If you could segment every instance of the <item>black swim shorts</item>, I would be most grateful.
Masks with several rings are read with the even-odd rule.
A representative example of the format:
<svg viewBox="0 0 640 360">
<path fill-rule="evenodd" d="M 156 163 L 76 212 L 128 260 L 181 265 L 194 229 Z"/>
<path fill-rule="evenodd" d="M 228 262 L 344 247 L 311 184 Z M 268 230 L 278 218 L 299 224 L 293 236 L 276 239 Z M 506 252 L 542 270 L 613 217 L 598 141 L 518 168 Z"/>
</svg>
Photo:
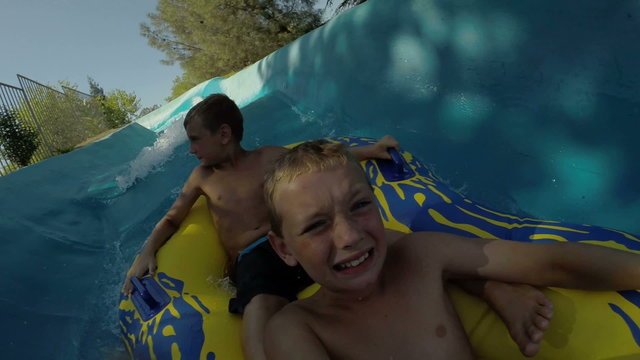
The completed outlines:
<svg viewBox="0 0 640 360">
<path fill-rule="evenodd" d="M 268 294 L 280 296 L 290 301 L 296 300 L 297 293 L 314 283 L 299 265 L 295 267 L 288 266 L 275 252 L 265 236 L 252 244 L 239 255 L 234 265 L 232 280 L 237 288 L 237 297 L 229 300 L 229 312 L 239 314 L 244 313 L 245 307 L 255 295 Z"/>
</svg>

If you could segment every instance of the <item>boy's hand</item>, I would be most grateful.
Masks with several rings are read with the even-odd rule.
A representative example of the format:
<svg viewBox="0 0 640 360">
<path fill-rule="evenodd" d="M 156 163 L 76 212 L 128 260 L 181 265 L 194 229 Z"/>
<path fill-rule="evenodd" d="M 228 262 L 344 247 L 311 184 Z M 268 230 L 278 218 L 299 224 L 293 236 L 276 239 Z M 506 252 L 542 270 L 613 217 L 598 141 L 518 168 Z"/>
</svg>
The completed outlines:
<svg viewBox="0 0 640 360">
<path fill-rule="evenodd" d="M 133 289 L 130 279 L 135 276 L 135 277 L 139 277 L 143 276 L 147 271 L 150 275 L 154 274 L 157 267 L 156 258 L 154 253 L 149 253 L 143 250 L 140 254 L 134 261 L 127 273 L 126 278 L 121 291 L 126 295 L 130 295 Z"/>
<path fill-rule="evenodd" d="M 385 136 L 378 140 L 373 146 L 370 153 L 369 158 L 386 159 L 391 159 L 391 157 L 387 150 L 390 148 L 394 148 L 399 151 L 399 143 L 396 139 L 389 135 L 385 135 Z"/>
<path fill-rule="evenodd" d="M 394 148 L 399 151 L 399 143 L 396 139 L 389 135 L 385 135 L 374 144 L 370 145 L 353 147 L 348 148 L 348 150 L 353 156 L 357 161 L 361 161 L 373 159 L 385 159 L 389 160 L 391 157 L 387 150 L 390 148 Z"/>
</svg>

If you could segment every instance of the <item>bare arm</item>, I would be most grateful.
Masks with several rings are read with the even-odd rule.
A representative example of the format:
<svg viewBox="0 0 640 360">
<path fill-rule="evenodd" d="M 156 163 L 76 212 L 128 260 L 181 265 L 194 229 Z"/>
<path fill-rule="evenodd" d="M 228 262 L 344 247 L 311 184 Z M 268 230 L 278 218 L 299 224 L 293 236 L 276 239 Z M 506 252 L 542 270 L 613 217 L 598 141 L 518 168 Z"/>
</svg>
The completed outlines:
<svg viewBox="0 0 640 360">
<path fill-rule="evenodd" d="M 441 259 L 443 271 L 447 274 L 486 278 L 505 282 L 522 283 L 538 286 L 551 286 L 592 290 L 627 290 L 640 288 L 640 255 L 592 245 L 572 243 L 556 243 L 540 244 L 501 240 L 473 239 L 461 237 L 449 234 L 435 233 L 431 237 L 427 251 L 431 253 L 430 258 Z"/>
<path fill-rule="evenodd" d="M 143 275 L 147 272 L 154 274 L 156 267 L 156 262 L 155 255 L 158 250 L 177 230 L 195 202 L 202 193 L 199 178 L 199 169 L 194 170 L 184 186 L 180 194 L 170 209 L 156 225 L 150 235 L 144 243 L 140 253 L 135 259 L 127 273 L 122 290 L 126 295 L 130 294 L 133 289 L 130 280 L 133 277 L 139 277 Z"/>
<path fill-rule="evenodd" d="M 379 159 L 390 159 L 387 149 L 392 147 L 398 149 L 399 145 L 398 141 L 390 135 L 386 135 L 372 145 L 368 145 L 359 147 L 347 148 L 357 161 L 361 161 L 378 158 Z"/>
<path fill-rule="evenodd" d="M 589 244 L 568 243 L 532 244 L 501 240 L 489 242 L 485 248 L 490 260 L 489 264 L 480 269 L 480 273 L 502 273 L 510 275 L 509 271 L 514 271 L 514 276 L 525 279 L 528 284 L 542 286 L 551 286 L 589 290 L 621 290 L 640 289 L 640 255 Z"/>
<path fill-rule="evenodd" d="M 282 360 L 302 358 L 312 360 L 327 360 L 330 358 L 324 346 L 310 327 L 285 309 L 276 314 L 269 320 L 265 334 L 265 351 L 267 359 Z"/>
</svg>

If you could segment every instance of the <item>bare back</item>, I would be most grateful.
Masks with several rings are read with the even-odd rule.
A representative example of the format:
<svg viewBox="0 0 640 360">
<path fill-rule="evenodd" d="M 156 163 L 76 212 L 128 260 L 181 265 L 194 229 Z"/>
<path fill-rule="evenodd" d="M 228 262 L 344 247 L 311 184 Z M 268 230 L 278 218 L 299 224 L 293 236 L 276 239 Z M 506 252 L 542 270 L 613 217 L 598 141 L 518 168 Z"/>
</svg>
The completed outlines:
<svg viewBox="0 0 640 360">
<path fill-rule="evenodd" d="M 270 227 L 262 190 L 265 173 L 279 155 L 284 152 L 285 148 L 269 146 L 260 148 L 246 153 L 244 157 L 233 166 L 222 169 L 215 169 L 200 167 L 196 170 L 200 172 L 198 177 L 199 187 L 208 200 L 209 209 L 220 239 L 231 262 L 236 259 L 237 254 L 253 242 L 267 233 Z"/>
<path fill-rule="evenodd" d="M 315 296 L 288 305 L 283 311 L 284 322 L 279 323 L 280 331 L 286 322 L 292 320 L 302 328 L 309 329 L 328 353 L 330 359 L 472 359 L 473 355 L 465 333 L 444 289 L 444 280 L 441 269 L 433 268 L 427 259 L 416 257 L 416 251 L 409 246 L 410 239 L 405 239 L 389 247 L 380 287 L 378 292 L 369 298 L 354 301 L 350 304 L 332 301 L 330 296 L 325 296 L 322 288 Z"/>
</svg>

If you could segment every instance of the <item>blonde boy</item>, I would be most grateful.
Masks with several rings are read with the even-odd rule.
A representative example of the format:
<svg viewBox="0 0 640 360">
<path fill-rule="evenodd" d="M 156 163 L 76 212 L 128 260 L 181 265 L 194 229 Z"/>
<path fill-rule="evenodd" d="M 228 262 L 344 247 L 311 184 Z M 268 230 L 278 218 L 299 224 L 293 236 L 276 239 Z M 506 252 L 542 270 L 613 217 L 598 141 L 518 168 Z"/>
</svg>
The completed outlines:
<svg viewBox="0 0 640 360">
<path fill-rule="evenodd" d="M 289 304 L 268 322 L 265 345 L 267 357 L 273 359 L 472 359 L 473 353 L 460 322 L 444 289 L 446 280 L 461 278 L 482 278 L 514 283 L 589 289 L 640 289 L 640 256 L 599 247 L 576 244 L 533 244 L 500 240 L 471 239 L 444 233 L 427 233 L 399 234 L 384 230 L 371 188 L 361 168 L 340 145 L 312 142 L 303 144 L 281 157 L 267 177 L 265 195 L 271 218 L 270 242 L 280 257 L 290 266 L 301 265 L 313 280 L 323 287 L 309 298 Z"/>
</svg>

